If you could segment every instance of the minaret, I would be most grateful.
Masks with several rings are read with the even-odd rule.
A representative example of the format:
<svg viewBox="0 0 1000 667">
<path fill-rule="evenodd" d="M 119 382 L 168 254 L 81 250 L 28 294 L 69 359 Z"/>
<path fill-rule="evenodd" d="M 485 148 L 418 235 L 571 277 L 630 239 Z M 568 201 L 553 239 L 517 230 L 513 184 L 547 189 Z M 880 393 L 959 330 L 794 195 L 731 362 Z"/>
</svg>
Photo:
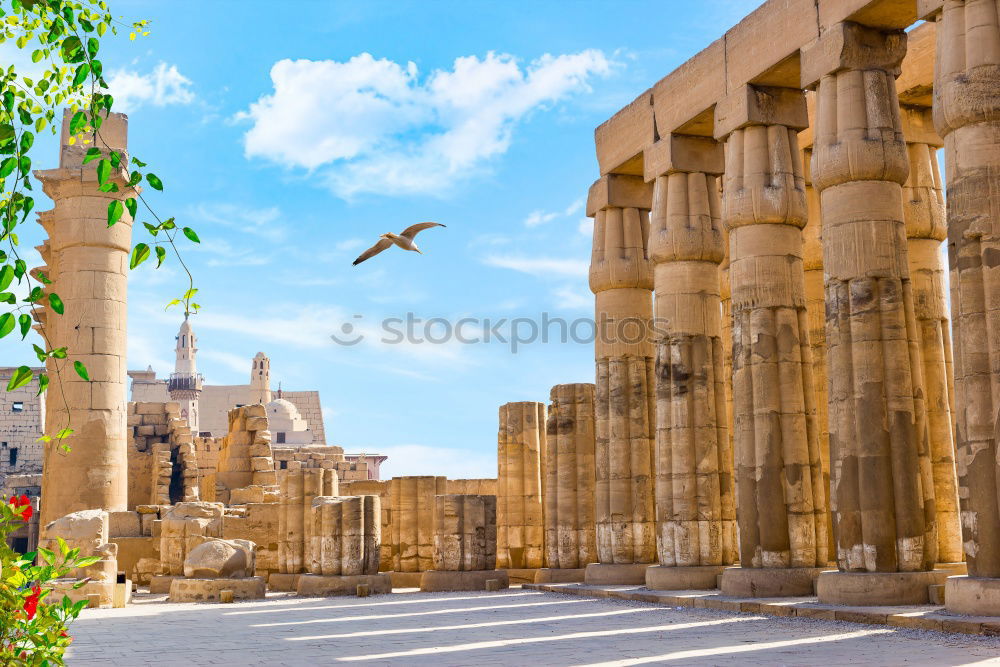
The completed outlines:
<svg viewBox="0 0 1000 667">
<path fill-rule="evenodd" d="M 269 367 L 270 364 L 269 359 L 263 352 L 258 352 L 255 356 L 252 363 L 252 368 L 250 380 L 251 400 L 257 403 L 266 404 L 271 401 L 271 397 Z"/>
<path fill-rule="evenodd" d="M 199 430 L 199 399 L 202 389 L 202 377 L 198 374 L 196 364 L 196 336 L 190 323 L 186 316 L 176 338 L 176 352 L 175 371 L 171 374 L 168 384 L 170 399 L 179 403 L 181 411 L 181 416 L 187 420 L 192 432 L 197 434 Z"/>
</svg>

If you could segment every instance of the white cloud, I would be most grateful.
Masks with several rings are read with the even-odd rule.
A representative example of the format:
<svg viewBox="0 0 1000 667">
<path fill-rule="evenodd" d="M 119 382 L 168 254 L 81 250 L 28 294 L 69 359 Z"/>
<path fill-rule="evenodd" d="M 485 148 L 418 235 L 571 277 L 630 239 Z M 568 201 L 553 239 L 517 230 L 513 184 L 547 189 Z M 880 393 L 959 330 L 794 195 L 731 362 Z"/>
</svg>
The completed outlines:
<svg viewBox="0 0 1000 667">
<path fill-rule="evenodd" d="M 559 307 L 570 309 L 592 309 L 594 306 L 594 297 L 591 293 L 568 286 L 564 286 L 553 291 L 553 295 L 556 299 Z"/>
<path fill-rule="evenodd" d="M 560 217 L 566 217 L 571 216 L 578 212 L 583 206 L 585 199 L 579 198 L 566 207 L 563 211 L 551 212 L 547 212 L 540 210 L 532 211 L 524 221 L 524 225 L 529 228 L 538 226 L 544 224 Z"/>
<path fill-rule="evenodd" d="M 342 198 L 361 193 L 440 193 L 485 167 L 489 160 L 507 152 L 515 125 L 533 111 L 547 107 L 575 93 L 588 91 L 591 78 L 609 74 L 613 64 L 597 49 L 561 56 L 545 55 L 522 68 L 513 56 L 490 52 L 482 59 L 474 55 L 455 59 L 453 70 L 436 70 L 421 78 L 414 63 L 401 64 L 362 53 L 344 62 L 282 59 L 270 70 L 275 92 L 261 97 L 234 118 L 253 122 L 244 139 L 246 158 L 264 158 L 284 166 L 321 170 L 320 179 Z"/>
<path fill-rule="evenodd" d="M 530 257 L 490 255 L 482 260 L 486 265 L 509 269 L 537 276 L 552 276 L 582 278 L 588 276 L 589 262 L 584 260 L 543 257 Z"/>
<path fill-rule="evenodd" d="M 147 104 L 159 107 L 170 105 L 188 105 L 196 99 L 190 88 L 192 81 L 180 73 L 176 66 L 160 62 L 150 73 L 141 74 L 136 71 L 121 69 L 114 72 L 108 77 L 109 89 L 114 98 L 114 111 L 130 112 Z"/>
<path fill-rule="evenodd" d="M 389 457 L 380 469 L 382 479 L 388 479 L 395 475 L 442 475 L 452 479 L 477 478 L 495 478 L 497 473 L 497 459 L 495 447 L 484 447 L 480 450 L 456 449 L 413 444 L 378 446 L 374 450 Z"/>
<path fill-rule="evenodd" d="M 221 350 L 208 348 L 209 349 L 199 349 L 198 354 L 199 358 L 215 361 L 227 368 L 235 372 L 248 374 L 250 371 L 250 360 L 248 357 L 235 354 Z"/>
<path fill-rule="evenodd" d="M 278 220 L 282 218 L 282 213 L 278 207 L 255 208 L 227 203 L 201 203 L 192 208 L 192 215 L 197 219 L 227 227 L 275 241 L 285 239 L 285 228 L 277 224 Z"/>
<path fill-rule="evenodd" d="M 578 232 L 585 237 L 592 238 L 593 235 L 594 221 L 592 218 L 584 218 L 580 220 L 578 227 Z"/>
</svg>

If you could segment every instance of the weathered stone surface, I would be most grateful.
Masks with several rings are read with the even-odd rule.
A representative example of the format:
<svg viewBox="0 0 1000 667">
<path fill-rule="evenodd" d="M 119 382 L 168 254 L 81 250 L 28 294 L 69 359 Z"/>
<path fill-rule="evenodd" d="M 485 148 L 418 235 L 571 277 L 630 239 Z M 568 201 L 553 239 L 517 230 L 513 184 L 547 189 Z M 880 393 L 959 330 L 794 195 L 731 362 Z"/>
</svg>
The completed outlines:
<svg viewBox="0 0 1000 667">
<path fill-rule="evenodd" d="M 384 594 L 392 592 L 392 585 L 389 574 L 381 574 L 353 575 L 332 575 L 304 574 L 299 576 L 296 583 L 296 593 L 301 596 L 317 596 L 356 595 L 359 586 L 368 586 L 368 594 Z"/>
<path fill-rule="evenodd" d="M 686 566 L 660 566 L 649 566 L 645 571 L 645 588 L 652 590 L 688 590 L 715 589 L 717 585 L 717 578 L 730 566 L 724 565 Z"/>
<path fill-rule="evenodd" d="M 255 568 L 256 544 L 243 540 L 233 540 L 211 539 L 195 547 L 188 553 L 184 561 L 184 577 L 207 579 L 214 578 L 230 578 L 239 579 L 252 576 Z"/>
<path fill-rule="evenodd" d="M 492 570 L 496 569 L 497 535 L 496 515 L 497 500 L 495 496 L 471 495 L 440 495 L 435 498 L 436 509 L 433 565 L 435 571 L 465 571 Z"/>
<path fill-rule="evenodd" d="M 380 497 L 373 495 L 343 497 L 317 497 L 312 501 L 310 523 L 309 573 L 327 576 L 338 575 L 376 575 L 379 569 L 381 546 L 381 514 Z"/>
<path fill-rule="evenodd" d="M 313 500 L 321 496 L 333 496 L 337 494 L 337 475 L 335 470 L 319 468 L 311 469 L 285 470 L 276 472 L 280 493 L 279 534 L 279 572 L 295 574 L 312 570 L 311 563 L 315 556 L 313 550 L 315 546 L 313 538 L 314 521 L 313 516 Z"/>
<path fill-rule="evenodd" d="M 499 410 L 498 451 L 497 519 L 497 563 L 499 567 L 541 567 L 544 555 L 543 487 L 544 473 L 542 468 L 546 455 L 546 409 L 544 403 L 528 402 L 505 403 Z"/>
<path fill-rule="evenodd" d="M 433 548 L 435 496 L 446 492 L 446 478 L 430 476 L 393 477 L 389 486 L 392 540 L 390 546 L 392 571 L 403 573 L 424 571 L 433 568 Z"/>
<path fill-rule="evenodd" d="M 220 595 L 223 590 L 232 591 L 234 600 L 257 599 L 264 599 L 266 592 L 266 585 L 264 577 L 250 577 L 242 579 L 193 579 L 178 577 L 171 580 L 168 602 L 199 602 L 220 601 Z"/>
<path fill-rule="evenodd" d="M 632 179 L 631 188 L 636 191 L 645 188 L 646 195 L 640 200 L 617 201 L 609 198 L 592 206 L 595 219 L 589 282 L 596 299 L 595 315 L 597 331 L 595 347 L 596 375 L 595 406 L 595 513 L 598 556 L 601 563 L 650 563 L 656 561 L 654 478 L 655 382 L 651 324 L 653 278 L 648 256 L 649 210 L 652 188 L 639 177 L 617 176 L 618 180 Z"/>
<path fill-rule="evenodd" d="M 929 586 L 944 584 L 949 574 L 944 571 L 892 572 L 849 572 L 827 571 L 819 575 L 816 581 L 816 591 L 820 602 L 827 604 L 866 606 L 879 606 L 925 604 L 929 603 Z"/>
<path fill-rule="evenodd" d="M 492 590 L 506 589 L 510 586 L 507 573 L 501 570 L 469 571 L 443 571 L 431 570 L 423 573 L 420 582 L 420 590 L 424 592 L 471 591 L 489 590 L 487 586 L 487 581 L 495 581 L 500 584 Z"/>
<path fill-rule="evenodd" d="M 594 513 L 595 471 L 594 384 L 581 384 L 555 385 L 551 390 L 546 427 L 544 515 L 545 527 L 545 564 L 551 568 L 581 568 L 597 560 L 596 537 Z"/>
</svg>

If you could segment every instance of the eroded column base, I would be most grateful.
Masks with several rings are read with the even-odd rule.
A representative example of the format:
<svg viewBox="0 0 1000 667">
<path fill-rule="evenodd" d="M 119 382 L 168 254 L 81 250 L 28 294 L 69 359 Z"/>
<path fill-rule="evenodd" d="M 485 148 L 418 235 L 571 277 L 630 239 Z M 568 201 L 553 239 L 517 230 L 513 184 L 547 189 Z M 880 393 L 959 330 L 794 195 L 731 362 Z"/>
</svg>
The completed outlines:
<svg viewBox="0 0 1000 667">
<path fill-rule="evenodd" d="M 966 562 L 943 562 L 935 564 L 934 569 L 937 571 L 947 571 L 950 576 L 955 576 L 966 575 L 968 572 Z"/>
<path fill-rule="evenodd" d="M 814 594 L 814 581 L 828 568 L 755 568 L 729 567 L 722 572 L 720 589 L 724 595 L 736 597 L 785 597 L 810 596 Z"/>
<path fill-rule="evenodd" d="M 645 571 L 653 565 L 649 563 L 625 564 L 590 563 L 586 566 L 584 582 L 589 585 L 645 585 Z"/>
<path fill-rule="evenodd" d="M 929 586 L 942 584 L 948 577 L 948 571 L 939 570 L 935 571 L 901 572 L 854 572 L 824 571 L 817 580 L 817 594 L 820 603 L 859 606 L 892 606 L 930 603 Z"/>
<path fill-rule="evenodd" d="M 717 588 L 718 576 L 731 567 L 726 565 L 710 566 L 666 566 L 659 565 L 648 567 L 645 572 L 645 587 L 652 590 L 708 590 Z"/>
<path fill-rule="evenodd" d="M 1000 578 L 977 578 L 964 576 L 949 576 L 945 583 L 945 605 L 948 612 L 958 614 L 980 616 L 1000 616 Z"/>
<path fill-rule="evenodd" d="M 490 590 L 507 589 L 510 582 L 507 571 L 503 570 L 459 571 L 444 571 L 430 570 L 423 573 L 420 585 L 421 592 L 474 591 L 480 591 L 487 590 L 487 581 L 492 580 L 498 581 L 498 588 Z"/>
<path fill-rule="evenodd" d="M 578 583 L 585 581 L 585 568 L 539 568 L 535 574 L 534 583 Z"/>
<path fill-rule="evenodd" d="M 171 582 L 168 602 L 200 602 L 219 601 L 221 591 L 226 590 L 233 591 L 233 600 L 264 599 L 266 591 L 266 580 L 262 577 L 251 577 L 240 579 L 228 579 L 224 578 L 208 579 L 177 577 Z"/>
<path fill-rule="evenodd" d="M 392 582 L 388 574 L 382 573 L 374 575 L 325 575 L 307 574 L 297 575 L 296 594 L 302 596 L 318 596 L 357 595 L 357 586 L 366 584 L 369 588 L 369 594 L 387 594 L 392 592 Z"/>
<path fill-rule="evenodd" d="M 267 585 L 269 590 L 274 591 L 287 592 L 296 591 L 300 574 L 282 573 L 271 573 L 267 579 Z"/>
<path fill-rule="evenodd" d="M 391 571 L 386 573 L 390 577 L 392 588 L 419 588 L 421 579 L 423 572 L 401 572 Z"/>
</svg>

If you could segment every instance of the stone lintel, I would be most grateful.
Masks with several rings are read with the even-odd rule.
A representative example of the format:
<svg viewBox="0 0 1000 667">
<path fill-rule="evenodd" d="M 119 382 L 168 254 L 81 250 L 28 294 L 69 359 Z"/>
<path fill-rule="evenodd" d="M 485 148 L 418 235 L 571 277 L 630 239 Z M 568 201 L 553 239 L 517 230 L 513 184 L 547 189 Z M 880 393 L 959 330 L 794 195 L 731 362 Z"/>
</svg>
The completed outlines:
<svg viewBox="0 0 1000 667">
<path fill-rule="evenodd" d="M 645 181 L 650 182 L 662 175 L 677 172 L 702 172 L 712 174 L 722 174 L 725 170 L 724 148 L 722 144 L 709 138 L 677 134 L 670 134 L 649 146 L 645 151 L 644 159 Z"/>
<path fill-rule="evenodd" d="M 944 142 L 935 130 L 932 115 L 932 109 L 928 107 L 901 105 L 900 110 L 901 125 L 904 138 L 907 143 L 922 143 L 938 148 L 943 147 Z"/>
<path fill-rule="evenodd" d="M 861 70 L 880 69 L 899 75 L 901 63 L 906 51 L 906 33 L 901 30 L 888 32 L 845 21 L 831 27 L 814 43 L 802 50 L 801 69 L 801 88 L 814 88 L 823 76 L 847 69 L 857 69 Z"/>
<path fill-rule="evenodd" d="M 598 211 L 611 207 L 650 209 L 652 204 L 652 186 L 644 182 L 641 176 L 614 174 L 608 174 L 595 181 L 589 190 L 586 211 L 587 216 L 594 217 Z"/>
<path fill-rule="evenodd" d="M 714 135 L 717 140 L 722 140 L 734 131 L 752 125 L 782 125 L 799 131 L 809 126 L 807 107 L 803 91 L 799 89 L 757 86 L 748 84 L 735 90 L 720 100 L 716 106 L 715 112 Z"/>
<path fill-rule="evenodd" d="M 932 20 L 943 10 L 944 0 L 916 0 L 917 15 L 919 19 L 926 21 Z"/>
</svg>

